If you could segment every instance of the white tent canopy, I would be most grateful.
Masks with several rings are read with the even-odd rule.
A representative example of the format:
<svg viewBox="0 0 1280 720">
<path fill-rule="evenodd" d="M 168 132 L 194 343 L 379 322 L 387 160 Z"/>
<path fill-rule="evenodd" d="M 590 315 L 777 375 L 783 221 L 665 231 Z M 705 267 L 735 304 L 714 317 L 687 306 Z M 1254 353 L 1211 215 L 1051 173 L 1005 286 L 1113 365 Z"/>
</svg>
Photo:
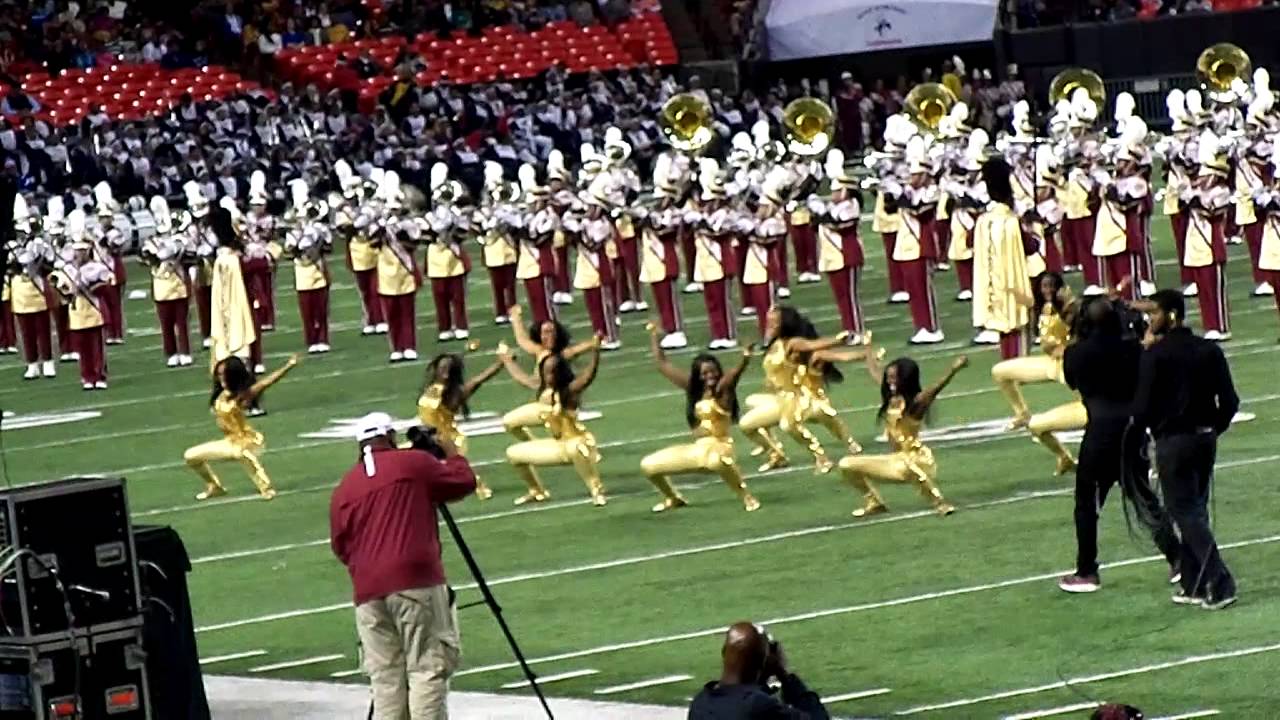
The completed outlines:
<svg viewBox="0 0 1280 720">
<path fill-rule="evenodd" d="M 812 0 L 772 0 L 765 19 L 769 60 L 780 60 L 875 51 L 907 47 L 961 43 L 992 40 L 998 0 Z"/>
</svg>

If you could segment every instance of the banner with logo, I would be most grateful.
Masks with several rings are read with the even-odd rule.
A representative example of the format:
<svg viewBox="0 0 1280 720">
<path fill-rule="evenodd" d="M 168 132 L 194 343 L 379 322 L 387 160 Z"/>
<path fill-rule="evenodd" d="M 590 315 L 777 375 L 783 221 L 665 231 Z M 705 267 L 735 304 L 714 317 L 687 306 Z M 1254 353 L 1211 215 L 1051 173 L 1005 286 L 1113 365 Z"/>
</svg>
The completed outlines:
<svg viewBox="0 0 1280 720">
<path fill-rule="evenodd" d="M 769 60 L 781 60 L 876 51 L 908 47 L 988 41 L 993 38 L 998 0 L 772 0 L 765 19 Z"/>
</svg>

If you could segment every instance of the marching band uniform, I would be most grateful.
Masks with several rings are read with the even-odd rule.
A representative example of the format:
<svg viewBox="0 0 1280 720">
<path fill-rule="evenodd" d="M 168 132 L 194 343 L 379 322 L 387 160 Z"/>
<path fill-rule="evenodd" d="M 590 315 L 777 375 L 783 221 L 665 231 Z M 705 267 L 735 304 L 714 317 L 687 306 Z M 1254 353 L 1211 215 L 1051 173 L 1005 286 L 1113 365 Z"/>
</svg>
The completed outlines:
<svg viewBox="0 0 1280 720">
<path fill-rule="evenodd" d="M 50 282 L 45 288 L 57 336 L 59 358 L 59 362 L 73 362 L 78 360 L 69 326 L 69 306 Z M 66 245 L 64 226 L 66 215 L 64 202 L 62 196 L 54 196 L 47 200 L 43 228 L 46 238 L 57 254 L 57 258 L 67 263 L 73 253 Z"/>
<path fill-rule="evenodd" d="M 1184 250 L 1189 214 L 1183 210 L 1180 198 L 1184 189 L 1190 185 L 1196 166 L 1196 141 L 1193 127 L 1185 106 L 1185 95 L 1180 89 L 1170 90 L 1166 100 L 1166 105 L 1172 124 L 1172 132 L 1157 143 L 1157 152 L 1162 156 L 1165 179 L 1165 185 L 1162 191 L 1162 210 L 1169 218 L 1176 251 L 1181 283 L 1184 288 L 1184 295 L 1191 294 L 1191 272 L 1184 264 Z"/>
<path fill-rule="evenodd" d="M 1029 286 L 1027 260 L 1020 220 L 1013 209 L 1003 203 L 992 203 L 976 222 L 973 238 L 975 291 L 973 305 L 974 323 L 987 330 L 999 333 L 1002 359 L 1010 359 L 1026 353 L 1026 330 L 1029 320 L 1028 311 L 1018 298 Z"/>
<path fill-rule="evenodd" d="M 884 151 L 868 153 L 863 163 L 873 172 L 878 187 L 873 212 L 872 229 L 881 236 L 886 264 L 891 303 L 908 303 L 909 295 L 904 278 L 902 265 L 894 259 L 897 232 L 900 228 L 900 218 L 897 206 L 891 199 L 891 194 L 896 194 L 906 168 L 901 161 L 905 146 L 915 131 L 908 119 L 901 115 L 893 115 L 887 119 L 884 134 Z"/>
<path fill-rule="evenodd" d="M 111 280 L 96 291 L 105 322 L 104 328 L 105 342 L 109 345 L 123 344 L 125 332 L 123 305 L 126 282 L 126 265 L 124 261 L 124 253 L 129 241 L 119 228 L 114 227 L 114 219 L 119 207 L 114 199 L 110 185 L 104 181 L 94 187 L 98 222 L 93 243 L 96 260 L 112 270 Z"/>
<path fill-rule="evenodd" d="M 299 178 L 291 181 L 289 187 L 293 203 L 293 225 L 286 234 L 285 251 L 293 259 L 295 284 L 302 327 L 303 340 L 311 354 L 329 352 L 329 296 L 330 278 L 326 256 L 332 249 L 332 236 L 328 225 L 321 220 L 328 216 L 328 208 L 324 201 L 310 199 L 310 190 L 305 180 Z"/>
<path fill-rule="evenodd" d="M 0 269 L 0 310 L 0 354 L 12 354 L 17 352 L 17 334 L 15 320 L 12 310 L 10 277 L 7 269 Z"/>
<path fill-rule="evenodd" d="M 1225 226 L 1232 193 L 1227 183 L 1228 161 L 1218 138 L 1211 130 L 1205 130 L 1198 139 L 1198 158 L 1200 165 L 1198 177 L 1182 194 L 1183 205 L 1190 214 L 1184 252 L 1184 263 L 1190 271 L 1197 287 L 1204 337 L 1211 340 L 1223 340 L 1231 338 L 1224 268 L 1226 263 Z"/>
<path fill-rule="evenodd" d="M 895 196 L 891 200 L 898 211 L 899 221 L 893 244 L 892 259 L 897 265 L 909 299 L 911 313 L 916 332 L 909 341 L 914 344 L 938 343 L 945 340 L 938 316 L 932 281 L 932 266 L 934 258 L 930 257 L 934 244 L 933 236 L 934 214 L 937 206 L 938 190 L 930 177 L 930 169 L 925 163 L 925 142 L 922 136 L 916 135 L 909 141 L 906 152 L 909 174 L 914 178 L 922 178 L 896 187 Z"/>
<path fill-rule="evenodd" d="M 793 206 L 781 190 L 784 186 L 789 190 L 796 183 L 796 176 L 782 163 L 787 151 L 787 146 L 771 137 L 769 121 L 761 119 L 752 126 L 751 131 L 754 139 L 756 167 L 749 175 L 750 188 L 758 201 L 761 197 L 766 179 L 773 174 L 780 189 L 776 194 L 778 217 L 786 224 Z M 788 250 L 787 238 L 785 231 L 779 240 L 765 243 L 768 253 L 767 267 L 771 288 L 771 297 L 786 298 L 790 297 Z M 751 233 L 744 228 L 739 239 L 739 255 L 737 261 L 741 281 L 744 277 L 748 266 L 746 261 L 751 241 Z M 747 303 L 748 288 L 743 280 L 743 315 L 752 315 L 757 305 Z"/>
<path fill-rule="evenodd" d="M 817 226 L 811 210 L 806 203 L 796 203 L 789 210 L 787 214 L 788 233 L 795 250 L 795 261 L 797 273 L 797 281 L 802 284 L 807 283 L 820 282 L 821 278 L 817 271 L 818 265 Z M 781 268 L 782 275 L 787 275 L 787 269 L 784 264 Z M 812 193 L 802 193 L 807 196 Z"/>
<path fill-rule="evenodd" d="M 948 246 L 947 257 L 955 268 L 959 289 L 956 300 L 971 301 L 973 297 L 973 252 L 972 235 L 978 217 L 985 210 L 989 200 L 986 195 L 986 189 L 980 177 L 981 165 L 990 139 L 984 129 L 972 130 L 962 156 L 957 162 L 955 177 L 945 189 L 950 199 L 949 218 L 950 241 Z"/>
<path fill-rule="evenodd" d="M 1149 187 L 1146 180 L 1139 174 L 1139 165 L 1145 150 L 1143 146 L 1148 128 L 1140 118 L 1131 117 L 1126 119 L 1115 164 L 1116 177 L 1102 169 L 1094 170 L 1094 181 L 1099 190 L 1100 204 L 1095 225 L 1095 235 L 1091 250 L 1093 255 L 1104 261 L 1108 285 L 1116 288 L 1125 277 L 1131 279 L 1126 291 L 1127 299 L 1137 300 L 1141 278 L 1141 257 L 1145 254 L 1148 244 L 1146 237 L 1147 226 L 1145 206 L 1149 196 Z"/>
<path fill-rule="evenodd" d="M 364 208 L 355 207 L 359 201 L 362 182 L 344 159 L 335 161 L 334 169 L 344 201 L 340 207 L 335 207 L 334 225 L 347 239 L 347 263 L 352 272 L 361 301 L 363 317 L 362 334 L 367 335 L 387 332 L 387 325 L 383 320 L 382 307 L 377 292 L 377 270 L 378 250 L 370 244 L 366 233 L 356 231 L 354 225 L 358 214 L 372 208 L 374 201 L 372 197 L 366 200 Z"/>
<path fill-rule="evenodd" d="M 1092 168 L 1098 153 L 1098 142 L 1084 133 L 1097 117 L 1097 109 L 1085 90 L 1079 88 L 1071 100 L 1067 121 L 1073 133 L 1065 144 L 1064 162 L 1074 166 L 1067 176 L 1063 196 L 1059 198 L 1065 214 L 1062 227 L 1063 243 L 1071 245 L 1077 262 L 1081 265 L 1086 285 L 1085 295 L 1101 294 L 1103 279 L 1102 263 L 1092 252 L 1097 210 L 1097 201 L 1092 173 Z"/>
<path fill-rule="evenodd" d="M 1258 266 L 1264 278 L 1273 288 L 1280 287 L 1280 186 L 1280 143 L 1272 143 L 1270 161 L 1271 168 L 1270 182 L 1255 194 L 1255 204 L 1262 216 L 1264 231 L 1260 240 Z M 1280 311 L 1280 293 L 1275 293 L 1274 297 L 1278 311 Z"/>
<path fill-rule="evenodd" d="M 571 304 L 573 300 L 571 290 L 571 265 L 569 257 L 569 250 L 575 238 L 570 238 L 564 228 L 566 216 L 579 204 L 577 196 L 569 186 L 573 178 L 565 167 L 563 154 L 558 150 L 553 150 L 549 153 L 546 165 L 547 182 L 553 205 L 559 214 L 562 226 L 553 239 L 556 269 L 554 279 L 553 303 L 559 305 Z"/>
<path fill-rule="evenodd" d="M 618 312 L 623 313 L 648 310 L 640 289 L 640 261 L 636 232 L 630 215 L 620 212 L 614 220 L 616 232 L 609 255 L 614 261 L 615 298 L 619 301 Z M 604 140 L 605 168 L 602 174 L 608 180 L 610 204 L 618 208 L 630 205 L 629 196 L 639 190 L 640 180 L 628 163 L 633 148 L 623 139 L 621 131 L 614 127 L 606 129 Z"/>
<path fill-rule="evenodd" d="M 767 313 L 773 305 L 780 257 L 773 251 L 778 244 L 786 242 L 787 228 L 782 206 L 788 172 L 780 166 L 770 172 L 763 182 L 759 199 L 758 216 L 742 221 L 742 241 L 740 259 L 742 266 L 743 307 L 753 309 L 758 323 L 760 337 L 764 337 Z"/>
<path fill-rule="evenodd" d="M 432 169 L 433 181 L 440 180 L 432 188 L 435 203 L 426 220 L 432 236 L 426 250 L 427 275 L 431 281 L 437 321 L 438 339 L 442 341 L 469 338 L 469 324 L 466 309 L 466 279 L 470 269 L 470 259 L 459 238 L 460 234 L 471 231 L 467 219 L 452 206 L 459 198 L 453 195 L 456 188 L 450 183 L 448 192 L 438 192 L 447 181 L 447 166 L 438 162 Z M 439 178 L 438 168 L 444 170 L 445 178 Z"/>
<path fill-rule="evenodd" d="M 574 287 L 583 293 L 584 300 L 595 334 L 601 338 L 601 349 L 616 350 L 621 344 L 617 333 L 619 307 L 616 303 L 614 273 L 625 271 L 620 265 L 609 263 L 607 247 L 613 240 L 616 226 L 606 211 L 608 203 L 604 186 L 605 178 L 601 175 L 593 181 L 583 197 L 587 208 L 585 217 L 580 222 L 576 270 L 574 276 Z M 531 220 L 531 231 L 543 217 L 550 221 L 542 208 Z"/>
<path fill-rule="evenodd" d="M 261 331 L 273 330 L 275 323 L 275 314 L 273 281 L 274 265 L 280 254 L 280 248 L 276 240 L 276 221 L 274 217 L 266 213 L 267 196 L 265 184 L 265 174 L 259 170 L 251 175 L 249 200 L 250 212 L 245 224 L 245 251 L 243 257 L 245 279 L 257 322 Z M 255 358 L 255 365 L 261 365 L 260 361 Z"/>
<path fill-rule="evenodd" d="M 529 209 L 526 217 L 512 216 L 513 226 L 519 228 L 519 253 L 516 269 L 516 279 L 522 281 L 534 322 L 539 323 L 556 319 L 557 314 L 553 301 L 556 266 L 556 253 L 553 243 L 555 233 L 560 223 L 556 211 L 549 206 L 547 193 L 543 193 Z"/>
<path fill-rule="evenodd" d="M 832 195 L 829 202 L 812 195 L 807 205 L 817 223 L 817 269 L 827 275 L 838 310 L 842 328 L 849 334 L 851 343 L 860 342 L 866 330 L 859 294 L 860 275 L 864 262 L 864 252 L 858 233 L 860 207 L 854 190 L 857 186 L 857 180 L 844 172 L 844 153 L 838 149 L 828 151 L 826 162 Z"/>
<path fill-rule="evenodd" d="M 383 211 L 378 218 L 364 217 L 357 220 L 359 231 L 362 221 L 370 222 L 369 236 L 379 249 L 377 287 L 385 319 L 389 327 L 390 362 L 417 360 L 415 298 L 421 279 L 420 272 L 411 249 L 405 243 L 412 243 L 421 237 L 421 227 L 413 220 L 402 216 L 402 194 L 398 175 L 393 171 L 385 171 L 378 191 Z"/>
<path fill-rule="evenodd" d="M 152 296 L 162 336 L 162 349 L 169 367 L 192 365 L 188 324 L 189 298 L 190 292 L 182 264 L 187 251 L 181 236 L 175 233 L 168 203 L 163 196 L 154 196 L 150 202 L 150 210 L 155 223 L 155 234 L 141 245 L 141 255 L 150 267 Z"/>
<path fill-rule="evenodd" d="M 1246 144 L 1242 149 L 1238 148 L 1234 174 L 1235 193 L 1235 223 L 1242 229 L 1251 260 L 1255 285 L 1253 296 L 1275 295 L 1275 288 L 1267 280 L 1266 274 L 1260 267 L 1261 244 L 1264 226 L 1254 206 L 1254 196 L 1269 184 L 1271 171 L 1269 162 L 1272 150 L 1272 142 L 1268 135 L 1269 130 L 1267 114 L 1271 111 L 1274 100 L 1269 90 L 1259 94 L 1249 106 L 1247 116 L 1247 126 L 1250 131 L 1242 141 Z"/>
<path fill-rule="evenodd" d="M 206 225 L 209 212 L 208 202 L 195 182 L 187 182 L 182 188 L 187 200 L 187 210 L 180 215 L 176 227 L 184 236 L 184 245 L 195 250 L 190 256 L 187 272 L 196 303 L 197 317 L 203 347 L 211 348 L 213 343 L 211 334 L 212 330 L 211 314 L 212 308 L 212 275 L 216 252 L 216 245 Z"/>
<path fill-rule="evenodd" d="M 56 365 L 52 356 L 51 314 L 47 276 L 56 257 L 52 246 L 43 239 L 30 234 L 32 229 L 28 206 L 20 193 L 15 197 L 14 220 L 15 228 L 28 238 L 18 248 L 12 259 L 14 266 L 9 274 L 9 284 L 11 309 L 21 335 L 24 356 L 27 363 L 24 379 L 31 380 L 42 376 L 48 378 L 56 377 Z"/>
<path fill-rule="evenodd" d="M 510 308 L 517 304 L 516 287 L 517 262 L 519 258 L 519 247 L 516 235 L 519 220 L 513 207 L 514 201 L 508 196 L 514 194 L 511 186 L 502 181 L 502 166 L 496 163 L 485 163 L 486 180 L 480 208 L 477 210 L 474 223 L 479 231 L 483 259 L 490 278 L 494 302 L 494 324 L 506 324 L 510 322 L 507 314 Z M 440 185 L 451 193 L 457 190 L 455 181 Z"/>
<path fill-rule="evenodd" d="M 219 201 L 219 206 L 230 214 L 233 227 L 244 243 L 244 250 L 233 254 L 240 267 L 239 276 L 244 286 L 250 309 L 249 316 L 253 324 L 253 336 L 248 346 L 247 363 L 255 374 L 265 373 L 263 346 L 264 330 L 262 321 L 266 318 L 262 310 L 262 287 L 266 289 L 267 295 L 271 293 L 271 268 L 279 251 L 274 239 L 267 245 L 251 242 L 245 237 L 251 225 L 246 222 L 233 199 L 224 195 Z M 215 298 L 212 314 L 217 315 L 219 301 Z M 255 296 L 254 286 L 259 287 L 259 294 Z M 258 273 L 256 285 L 254 281 L 254 273 Z M 216 317 L 213 326 L 216 332 L 217 324 Z M 257 412 L 256 406 L 250 412 Z M 264 269 L 266 281 L 263 283 Z"/>
<path fill-rule="evenodd" d="M 725 349 L 737 346 L 735 320 L 727 281 L 734 275 L 730 242 L 733 219 L 732 213 L 725 205 L 725 184 L 718 165 L 714 160 L 702 158 L 699 175 L 701 190 L 699 209 L 686 213 L 685 223 L 694 227 L 695 247 L 695 266 L 694 281 L 702 285 L 705 307 L 708 315 L 711 340 L 708 346 L 712 349 Z"/>
<path fill-rule="evenodd" d="M 678 238 L 681 234 L 684 212 L 675 205 L 682 189 L 673 173 L 671 156 L 664 153 L 654 160 L 654 192 L 658 199 L 658 207 L 641 212 L 641 256 L 640 281 L 649 285 L 657 306 L 664 336 L 659 343 L 663 349 L 684 348 L 688 343 L 684 331 L 681 307 L 675 293 L 675 283 L 679 277 Z"/>
<path fill-rule="evenodd" d="M 75 353 L 77 353 L 82 383 L 85 390 L 107 389 L 104 331 L 106 313 L 98 294 L 99 288 L 110 285 L 111 272 L 108 266 L 92 258 L 93 245 L 86 236 L 84 211 L 77 209 L 68 214 L 66 221 L 67 236 L 75 256 L 73 261 L 54 273 L 54 285 L 67 303 L 69 328 Z"/>
</svg>

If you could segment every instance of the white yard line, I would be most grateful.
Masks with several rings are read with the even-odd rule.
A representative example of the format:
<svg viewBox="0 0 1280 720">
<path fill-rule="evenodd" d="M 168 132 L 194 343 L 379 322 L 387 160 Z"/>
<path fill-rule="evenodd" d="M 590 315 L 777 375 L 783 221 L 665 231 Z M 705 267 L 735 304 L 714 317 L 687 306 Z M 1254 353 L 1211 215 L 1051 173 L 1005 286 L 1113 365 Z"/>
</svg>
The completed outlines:
<svg viewBox="0 0 1280 720">
<path fill-rule="evenodd" d="M 1215 709 L 1195 711 L 1175 715 L 1152 718 L 1152 720 L 1190 720 L 1196 718 L 1210 717 L 1219 715 L 1222 711 Z"/>
<path fill-rule="evenodd" d="M 890 688 L 877 688 L 873 689 L 846 693 L 821 698 L 823 704 L 834 704 L 859 699 L 884 695 L 891 693 Z"/>
<path fill-rule="evenodd" d="M 253 673 L 262 673 L 311 665 L 324 663 L 342 659 L 344 654 L 330 654 L 260 666 L 249 668 L 248 672 Z"/>
<path fill-rule="evenodd" d="M 1071 570 L 1061 569 L 1056 571 L 999 581 L 861 604 L 815 611 L 759 621 L 764 626 L 780 625 L 851 614 L 1003 589 L 1056 579 Z M 627 642 L 604 645 L 592 648 L 526 659 L 530 665 L 562 661 L 666 644 L 673 642 L 721 635 L 725 631 L 721 625 L 717 627 Z M 1220 549 L 1233 549 L 1280 542 L 1280 534 L 1220 545 Z M 505 662 L 463 670 L 456 674 L 462 676 L 480 674 L 519 667 L 517 663 Z M 1103 569 L 1165 561 L 1163 555 L 1152 555 L 1104 564 Z"/>
<path fill-rule="evenodd" d="M 599 695 L 615 694 L 635 690 L 687 681 L 693 679 L 691 675 L 680 674 L 659 677 L 625 684 L 610 686 L 594 690 L 592 694 Z"/>
<path fill-rule="evenodd" d="M 1086 702 L 1052 708 L 1030 711 L 1002 717 L 1002 720 L 1035 720 L 1039 718 L 1052 717 L 1085 710 L 1093 709 L 1099 707 L 1102 703 L 1094 701 Z"/>
<path fill-rule="evenodd" d="M 539 685 L 544 685 L 567 680 L 595 675 L 600 671 L 593 669 L 583 669 L 545 676 L 540 676 L 536 679 Z M 504 689 L 517 689 L 531 686 L 528 679 L 504 684 L 500 687 Z"/>
<path fill-rule="evenodd" d="M 338 679 L 360 675 L 361 675 L 365 672 L 361 669 L 354 669 L 350 670 L 337 671 L 329 674 L 330 678 Z"/>
<path fill-rule="evenodd" d="M 1184 657 L 1176 660 L 1134 667 L 1116 671 L 1072 678 L 1042 685 L 1009 690 L 977 697 L 960 699 L 944 703 L 919 706 L 896 712 L 898 716 L 913 715 L 976 705 L 992 701 L 1035 694 L 1082 685 L 1138 675 L 1179 667 L 1280 651 L 1280 643 L 1243 648 L 1236 650 Z"/>
<path fill-rule="evenodd" d="M 246 651 L 200 659 L 198 663 L 202 666 L 249 658 L 264 656 L 268 654 L 266 650 L 261 649 Z"/>
</svg>

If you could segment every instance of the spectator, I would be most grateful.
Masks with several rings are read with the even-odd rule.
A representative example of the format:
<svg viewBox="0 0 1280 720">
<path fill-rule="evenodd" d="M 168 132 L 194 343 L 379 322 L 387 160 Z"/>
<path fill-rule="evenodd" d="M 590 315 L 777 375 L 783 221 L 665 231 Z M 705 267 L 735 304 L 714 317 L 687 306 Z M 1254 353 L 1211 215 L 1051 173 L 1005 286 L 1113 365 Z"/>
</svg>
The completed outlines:
<svg viewBox="0 0 1280 720">
<path fill-rule="evenodd" d="M 731 718 L 735 720 L 826 720 L 829 716 L 818 695 L 808 689 L 800 679 L 789 671 L 781 645 L 771 639 L 763 629 L 749 622 L 741 622 L 731 626 L 726 634 L 722 652 L 722 673 L 719 681 L 709 682 L 692 701 L 688 716 L 689 720 L 719 720 Z M 770 679 L 776 679 L 781 685 L 781 699 L 770 694 L 767 689 Z"/>
<path fill-rule="evenodd" d="M 3 101 L 0 101 L 0 113 L 6 116 L 38 112 L 42 106 L 36 100 L 22 90 L 21 85 L 14 81 L 9 83 L 9 85 Z"/>
<path fill-rule="evenodd" d="M 587 0 L 572 0 L 568 8 L 569 18 L 580 25 L 585 26 L 590 25 L 595 23 L 595 15 L 591 3 Z"/>
<path fill-rule="evenodd" d="M 419 103 L 419 93 L 411 75 L 407 69 L 402 68 L 398 71 L 396 81 L 385 89 L 380 97 L 381 104 L 386 107 L 393 121 L 397 123 L 402 122 L 409 113 L 410 109 Z"/>
<path fill-rule="evenodd" d="M 460 645 L 450 588 L 446 584 L 437 525 L 436 506 L 464 498 L 475 491 L 476 479 L 471 467 L 447 438 L 438 438 L 439 458 L 419 449 L 397 449 L 390 415 L 375 412 L 365 416 L 357 425 L 360 459 L 344 476 L 333 495 L 330 508 L 331 549 L 348 569 L 353 584 L 357 628 L 373 694 L 373 717 L 384 720 L 408 717 L 430 719 L 447 717 L 448 680 L 460 663 Z"/>
</svg>

